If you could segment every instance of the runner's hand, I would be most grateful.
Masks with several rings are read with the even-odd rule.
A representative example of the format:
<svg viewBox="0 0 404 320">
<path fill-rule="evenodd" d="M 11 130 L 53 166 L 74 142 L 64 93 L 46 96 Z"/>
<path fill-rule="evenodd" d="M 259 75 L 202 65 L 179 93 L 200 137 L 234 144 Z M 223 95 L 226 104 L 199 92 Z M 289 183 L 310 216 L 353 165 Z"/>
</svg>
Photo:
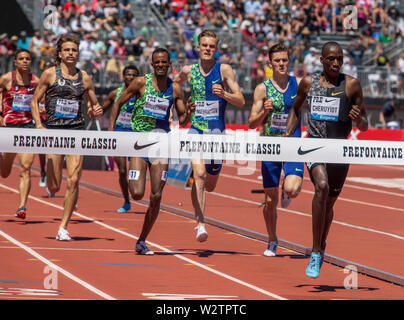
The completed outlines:
<svg viewBox="0 0 404 320">
<path fill-rule="evenodd" d="M 191 114 L 195 112 L 196 106 L 194 102 L 193 102 L 191 97 L 189 97 L 187 101 L 186 107 L 187 113 L 187 114 Z"/>
<path fill-rule="evenodd" d="M 212 87 L 212 93 L 217 95 L 222 98 L 224 97 L 224 91 L 221 85 L 219 84 L 214 84 Z"/>
<path fill-rule="evenodd" d="M 97 103 L 97 104 L 92 106 L 92 107 L 89 106 L 88 110 L 88 114 L 91 119 L 93 119 L 100 118 L 103 114 L 103 110 L 101 106 Z"/>
<path fill-rule="evenodd" d="M 356 122 L 356 124 L 357 124 L 361 123 L 362 119 L 361 115 L 361 111 L 359 107 L 360 106 L 354 105 L 353 104 L 352 108 L 349 113 L 349 116 L 351 120 Z"/>
<path fill-rule="evenodd" d="M 272 99 L 269 99 L 265 101 L 263 107 L 264 107 L 264 111 L 266 115 L 268 112 L 273 110 L 273 106 Z"/>
</svg>

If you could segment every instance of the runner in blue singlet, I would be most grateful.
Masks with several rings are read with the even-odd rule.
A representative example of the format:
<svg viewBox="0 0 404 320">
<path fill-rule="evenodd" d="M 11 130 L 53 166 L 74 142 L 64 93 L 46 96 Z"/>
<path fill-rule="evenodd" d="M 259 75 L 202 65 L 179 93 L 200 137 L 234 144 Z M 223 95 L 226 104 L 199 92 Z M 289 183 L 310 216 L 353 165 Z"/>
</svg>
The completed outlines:
<svg viewBox="0 0 404 320">
<path fill-rule="evenodd" d="M 130 204 L 127 173 L 127 162 L 126 157 L 114 157 L 114 160 L 118 167 L 119 175 L 119 183 L 124 200 L 123 206 L 116 211 L 119 213 L 124 213 L 130 210 L 131 206 Z M 110 92 L 103 104 L 104 113 L 116 102 L 121 95 L 122 91 L 129 86 L 133 79 L 139 75 L 139 71 L 135 65 L 128 65 L 123 70 L 124 85 Z M 136 101 L 136 97 L 134 97 L 121 107 L 121 108 L 113 129 L 115 131 L 133 132 L 131 125 L 132 112 Z"/>
<path fill-rule="evenodd" d="M 200 63 L 183 67 L 175 80 L 178 83 L 182 83 L 190 79 L 191 91 L 191 96 L 187 103 L 190 108 L 195 108 L 195 112 L 192 116 L 192 125 L 189 133 L 206 134 L 216 134 L 224 133 L 225 127 L 224 117 L 226 104 L 228 103 L 240 107 L 244 106 L 245 101 L 235 77 L 233 70 L 230 65 L 224 64 L 216 63 L 215 59 L 215 55 L 218 49 L 219 36 L 213 31 L 209 30 L 203 30 L 198 37 L 198 48 L 200 59 Z M 215 190 L 222 164 L 221 161 L 215 160 L 208 161 L 207 163 L 200 159 L 191 159 L 194 180 L 191 193 L 192 201 L 194 207 L 197 224 L 197 240 L 201 242 L 206 241 L 208 236 L 206 231 L 204 222 L 205 200 L 205 190 L 209 192 Z"/>
</svg>

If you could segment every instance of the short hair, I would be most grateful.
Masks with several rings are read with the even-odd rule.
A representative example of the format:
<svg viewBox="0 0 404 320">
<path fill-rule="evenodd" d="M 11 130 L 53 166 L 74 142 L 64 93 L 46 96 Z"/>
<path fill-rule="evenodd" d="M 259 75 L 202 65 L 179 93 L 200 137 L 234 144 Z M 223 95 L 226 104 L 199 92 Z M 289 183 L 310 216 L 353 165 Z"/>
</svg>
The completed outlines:
<svg viewBox="0 0 404 320">
<path fill-rule="evenodd" d="M 168 57 L 169 62 L 170 60 L 170 54 L 168 50 L 164 48 L 160 47 L 158 48 L 157 48 L 153 51 L 152 56 L 152 63 L 153 61 L 154 55 L 158 53 L 166 53 Z"/>
<path fill-rule="evenodd" d="M 218 45 L 220 38 L 219 40 L 219 36 L 215 31 L 211 30 L 205 29 L 198 35 L 198 45 L 203 37 L 212 37 L 216 39 L 216 45 Z"/>
<path fill-rule="evenodd" d="M 138 76 L 140 74 L 139 70 L 135 65 L 131 64 L 130 64 L 126 66 L 125 67 L 123 70 L 122 75 L 125 76 L 127 70 L 135 70 L 137 73 Z"/>
<path fill-rule="evenodd" d="M 282 43 L 278 43 L 274 45 L 268 50 L 268 54 L 269 60 L 272 60 L 272 57 L 274 53 L 283 52 L 287 52 L 289 58 L 289 50 L 287 46 Z"/>
<path fill-rule="evenodd" d="M 56 44 L 56 48 L 54 56 L 55 65 L 59 64 L 61 63 L 61 59 L 59 58 L 59 54 L 61 51 L 61 50 L 63 43 L 69 42 L 73 42 L 74 43 L 79 47 L 80 43 L 80 39 L 75 35 L 71 34 L 63 34 L 63 35 L 59 37 Z"/>
<path fill-rule="evenodd" d="M 14 60 L 16 60 L 19 54 L 25 52 L 29 54 L 31 60 L 32 56 L 31 58 L 31 52 L 29 50 L 22 48 L 18 48 L 20 49 L 16 50 L 14 58 Z"/>
<path fill-rule="evenodd" d="M 325 51 L 330 48 L 333 47 L 337 47 L 341 49 L 342 50 L 341 46 L 336 42 L 334 41 L 328 41 L 330 42 L 326 42 L 323 46 L 321 52 L 321 54 L 324 58 Z"/>
</svg>

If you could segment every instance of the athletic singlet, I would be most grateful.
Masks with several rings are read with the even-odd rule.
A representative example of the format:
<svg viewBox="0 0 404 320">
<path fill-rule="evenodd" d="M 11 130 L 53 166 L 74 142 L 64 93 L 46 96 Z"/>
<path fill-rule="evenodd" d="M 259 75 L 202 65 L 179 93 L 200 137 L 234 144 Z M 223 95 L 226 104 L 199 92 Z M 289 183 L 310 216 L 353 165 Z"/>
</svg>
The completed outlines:
<svg viewBox="0 0 404 320">
<path fill-rule="evenodd" d="M 67 79 L 63 77 L 60 65 L 56 66 L 56 82 L 47 89 L 45 101 L 46 115 L 45 125 L 49 128 L 59 128 L 64 127 L 73 128 L 84 127 L 85 121 L 81 110 L 82 100 L 85 90 L 83 83 L 83 79 L 81 71 L 77 68 L 78 75 L 78 79 L 74 80 Z"/>
<path fill-rule="evenodd" d="M 310 137 L 319 138 L 332 138 L 336 139 L 340 138 L 345 139 L 347 138 L 352 128 L 352 121 L 349 117 L 349 113 L 352 107 L 352 104 L 346 95 L 346 75 L 341 73 L 338 80 L 338 87 L 329 88 L 323 87 L 319 85 L 320 73 L 315 73 L 313 77 L 307 100 L 310 114 L 308 121 L 307 131 Z"/>
<path fill-rule="evenodd" d="M 131 129 L 131 124 L 132 112 L 134 108 L 136 99 L 136 96 L 132 98 L 126 103 L 122 106 L 118 115 L 115 125 L 116 128 L 127 129 Z M 114 102 L 118 100 L 121 95 L 123 90 L 124 90 L 124 86 L 118 88 Z"/>
<path fill-rule="evenodd" d="M 266 136 L 282 136 L 286 129 L 286 125 L 287 119 L 289 112 L 293 105 L 294 101 L 296 97 L 298 84 L 295 76 L 290 76 L 287 90 L 283 93 L 278 90 L 273 84 L 271 80 L 269 79 L 264 82 L 266 89 L 266 95 L 267 99 L 272 99 L 273 110 L 268 113 L 268 124 L 266 132 Z M 301 137 L 301 132 L 300 117 L 299 122 L 292 134 L 293 137 Z"/>
<path fill-rule="evenodd" d="M 145 75 L 146 85 L 144 94 L 136 100 L 132 114 L 131 122 L 132 130 L 136 132 L 148 132 L 157 129 L 161 129 L 169 133 L 170 129 L 169 124 L 170 110 L 174 102 L 173 91 L 173 84 L 171 79 L 167 77 L 167 89 L 162 92 L 156 90 L 153 85 L 152 74 L 150 73 Z"/>
<path fill-rule="evenodd" d="M 31 73 L 29 74 L 30 82 L 28 86 L 18 84 L 16 77 L 16 72 L 15 70 L 11 72 L 12 77 L 12 81 L 10 90 L 3 92 L 3 115 L 6 126 L 9 125 L 17 125 L 30 123 L 32 122 L 31 107 L 31 101 L 37 84 L 34 77 Z"/>
<path fill-rule="evenodd" d="M 192 114 L 191 123 L 191 129 L 196 129 L 200 132 L 210 132 L 218 130 L 222 133 L 225 129 L 225 123 L 224 118 L 227 101 L 217 95 L 212 93 L 212 86 L 215 84 L 223 85 L 220 69 L 221 64 L 217 62 L 207 77 L 203 76 L 200 70 L 199 64 L 192 65 L 190 82 L 192 99 L 196 106 L 196 111 Z"/>
</svg>

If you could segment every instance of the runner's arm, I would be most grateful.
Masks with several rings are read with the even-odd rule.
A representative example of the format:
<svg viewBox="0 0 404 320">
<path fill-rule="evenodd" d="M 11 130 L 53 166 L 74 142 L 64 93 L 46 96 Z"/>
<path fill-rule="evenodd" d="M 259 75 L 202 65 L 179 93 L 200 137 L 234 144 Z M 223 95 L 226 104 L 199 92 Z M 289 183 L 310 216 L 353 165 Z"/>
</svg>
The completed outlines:
<svg viewBox="0 0 404 320">
<path fill-rule="evenodd" d="M 112 91 L 111 91 L 104 100 L 103 103 L 102 108 L 104 113 L 113 106 L 117 92 L 117 89 L 116 89 Z"/>
<path fill-rule="evenodd" d="M 368 122 L 367 118 L 366 109 L 363 103 L 363 94 L 361 86 L 359 81 L 354 78 L 350 78 L 350 83 L 348 87 L 352 89 L 352 99 L 351 97 L 352 104 L 352 108 L 349 113 L 349 118 L 356 123 L 357 128 L 361 131 L 366 131 L 368 128 Z"/>
<path fill-rule="evenodd" d="M 245 100 L 239 85 L 236 80 L 234 72 L 231 66 L 227 64 L 222 64 L 220 70 L 221 68 L 221 73 L 223 77 L 224 82 L 230 90 L 231 92 L 219 89 L 222 87 L 219 85 L 212 85 L 212 92 L 217 94 L 231 104 L 238 107 L 243 107 L 245 103 Z M 215 92 L 216 89 L 218 89 L 218 93 Z"/>
<path fill-rule="evenodd" d="M 139 93 L 141 89 L 145 84 L 145 77 L 136 77 L 130 84 L 127 88 L 122 91 L 121 95 L 117 101 L 115 101 L 112 107 L 109 122 L 109 126 L 108 130 L 111 131 L 113 130 L 117 117 L 122 106 L 134 96 L 138 93 Z"/>
<path fill-rule="evenodd" d="M 85 71 L 82 71 L 83 77 L 83 82 L 87 97 L 90 103 L 89 106 L 87 103 L 88 109 L 88 113 L 90 117 L 90 118 L 95 119 L 101 117 L 103 114 L 103 110 L 97 99 L 93 83 L 91 79 Z"/>
<path fill-rule="evenodd" d="M 36 128 L 40 129 L 44 128 L 41 121 L 40 116 L 40 109 L 39 104 L 42 99 L 45 95 L 47 88 L 50 86 L 52 77 L 54 72 L 54 68 L 49 68 L 44 71 L 41 76 L 39 80 L 39 82 L 35 90 L 33 97 L 31 101 L 31 111 L 32 117 L 35 122 Z"/>
<path fill-rule="evenodd" d="M 250 116 L 248 121 L 249 127 L 250 129 L 254 129 L 261 125 L 262 124 L 264 119 L 267 115 L 270 110 L 270 108 L 265 108 L 264 106 L 266 98 L 266 89 L 265 85 L 262 83 L 255 88 L 254 93 L 254 97 L 253 104 L 251 109 Z"/>
<path fill-rule="evenodd" d="M 288 137 L 292 134 L 298 123 L 299 117 L 301 113 L 301 110 L 305 103 L 311 85 L 312 79 L 310 76 L 305 76 L 300 82 L 297 91 L 297 95 L 294 102 L 293 106 L 289 112 L 286 126 L 286 130 L 284 136 Z"/>
<path fill-rule="evenodd" d="M 184 102 L 184 93 L 179 83 L 175 83 L 173 84 L 174 90 L 174 102 L 179 122 L 182 127 L 185 127 L 189 121 L 191 117 L 191 114 L 186 106 Z"/>
<path fill-rule="evenodd" d="M 190 72 L 191 72 L 191 66 L 184 66 L 178 74 L 173 81 L 180 84 L 188 80 Z"/>
</svg>

